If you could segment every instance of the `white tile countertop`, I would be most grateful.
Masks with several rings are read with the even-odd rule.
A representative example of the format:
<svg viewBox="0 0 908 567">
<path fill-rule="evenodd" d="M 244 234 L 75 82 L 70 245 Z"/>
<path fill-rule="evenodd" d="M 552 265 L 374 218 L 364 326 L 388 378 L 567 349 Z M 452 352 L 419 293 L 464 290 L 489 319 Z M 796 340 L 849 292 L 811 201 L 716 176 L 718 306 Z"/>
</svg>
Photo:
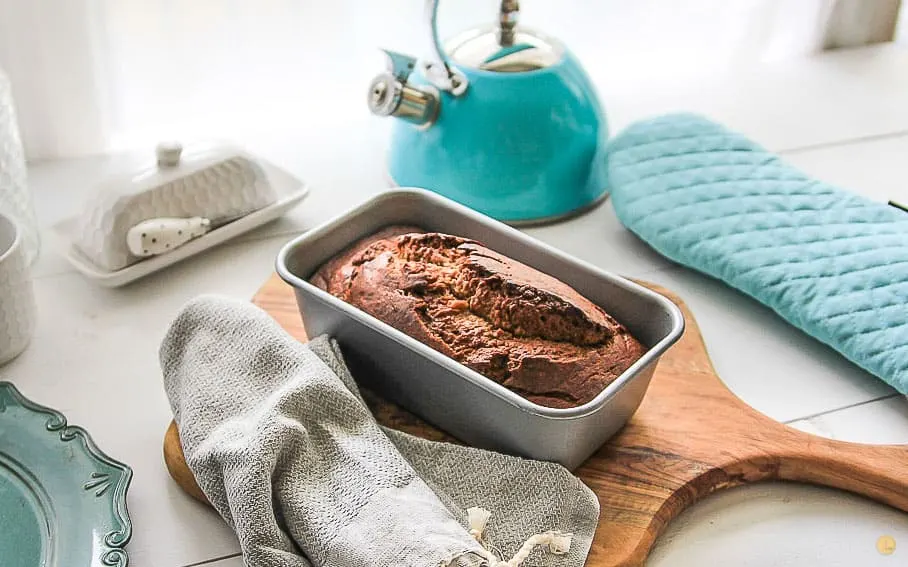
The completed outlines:
<svg viewBox="0 0 908 567">
<path fill-rule="evenodd" d="M 52 247 L 47 227 L 73 212 L 92 186 L 106 175 L 127 168 L 136 155 L 122 155 L 32 164 L 29 177 L 44 235 L 43 251 L 34 271 L 40 316 L 34 341 L 22 356 L 0 369 L 0 377 L 14 381 L 26 396 L 63 412 L 71 422 L 85 427 L 104 450 L 136 471 L 127 501 L 135 532 L 127 549 L 133 566 L 241 566 L 235 537 L 215 513 L 186 496 L 169 478 L 161 456 L 162 436 L 172 416 L 161 385 L 156 351 L 168 323 L 183 303 L 200 293 L 218 293 L 248 299 L 272 271 L 276 252 L 284 242 L 386 187 L 383 160 L 388 122 L 368 115 L 361 95 L 355 108 L 253 135 L 239 142 L 312 184 L 312 195 L 285 218 L 177 266 L 120 289 L 103 289 L 75 272 Z M 812 175 L 882 201 L 908 199 L 908 50 L 887 45 L 832 53 L 796 61 L 760 66 L 703 81 L 600 88 L 615 132 L 634 120 L 677 109 L 700 112 L 743 132 Z M 652 281 L 674 290 L 688 303 L 698 321 L 718 373 L 738 396 L 770 417 L 825 436 L 869 443 L 908 443 L 908 401 L 887 386 L 787 324 L 762 306 L 718 283 L 668 263 L 638 241 L 619 224 L 608 202 L 593 212 L 563 224 L 526 230 L 533 236 L 610 271 Z M 648 564 L 653 566 L 746 565 L 908 565 L 908 515 L 839 491 L 778 483 L 737 488 L 708 498 L 677 518 L 659 540 Z M 896 539 L 896 553 L 885 557 L 876 551 L 876 539 L 885 533 Z"/>
</svg>

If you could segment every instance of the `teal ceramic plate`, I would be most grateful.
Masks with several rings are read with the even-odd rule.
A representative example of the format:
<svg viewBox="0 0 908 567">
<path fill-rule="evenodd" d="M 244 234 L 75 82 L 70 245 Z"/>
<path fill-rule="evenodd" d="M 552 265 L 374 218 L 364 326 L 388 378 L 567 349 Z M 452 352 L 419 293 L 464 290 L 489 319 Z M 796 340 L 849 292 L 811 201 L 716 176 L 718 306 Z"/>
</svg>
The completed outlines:
<svg viewBox="0 0 908 567">
<path fill-rule="evenodd" d="M 86 431 L 79 427 L 68 425 L 64 416 L 58 412 L 29 401 L 9 382 L 0 382 L 0 556 L 3 567 L 127 566 L 128 558 L 124 547 L 131 537 L 131 525 L 126 506 L 126 494 L 132 475 L 130 467 L 112 459 L 99 450 Z"/>
</svg>

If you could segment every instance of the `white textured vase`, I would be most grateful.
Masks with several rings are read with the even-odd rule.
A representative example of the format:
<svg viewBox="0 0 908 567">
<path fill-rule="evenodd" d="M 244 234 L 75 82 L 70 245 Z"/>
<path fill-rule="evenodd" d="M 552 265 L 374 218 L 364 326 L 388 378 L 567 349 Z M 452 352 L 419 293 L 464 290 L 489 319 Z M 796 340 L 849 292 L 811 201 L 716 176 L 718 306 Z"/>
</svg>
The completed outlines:
<svg viewBox="0 0 908 567">
<path fill-rule="evenodd" d="M 28 188 L 25 159 L 14 108 L 10 83 L 5 74 L 0 69 L 0 213 L 9 215 L 16 220 L 22 231 L 23 244 L 27 263 L 30 265 L 37 256 L 40 245 L 38 230 L 31 194 Z"/>
</svg>

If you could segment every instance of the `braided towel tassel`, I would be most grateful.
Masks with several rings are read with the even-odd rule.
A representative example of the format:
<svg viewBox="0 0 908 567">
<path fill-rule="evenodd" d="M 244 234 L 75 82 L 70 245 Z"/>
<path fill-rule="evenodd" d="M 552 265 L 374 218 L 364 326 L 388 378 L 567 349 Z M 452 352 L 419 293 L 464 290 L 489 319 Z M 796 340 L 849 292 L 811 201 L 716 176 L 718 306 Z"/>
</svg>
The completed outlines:
<svg viewBox="0 0 908 567">
<path fill-rule="evenodd" d="M 517 567 L 525 561 L 537 546 L 547 546 L 550 553 L 561 555 L 569 552 L 572 538 L 572 533 L 564 534 L 559 531 L 549 531 L 531 536 L 510 560 L 504 561 L 494 555 L 483 541 L 482 536 L 491 515 L 491 511 L 478 507 L 472 507 L 467 510 L 468 516 L 468 526 L 470 535 L 480 543 L 485 551 L 485 558 L 489 563 L 490 567 Z"/>
</svg>

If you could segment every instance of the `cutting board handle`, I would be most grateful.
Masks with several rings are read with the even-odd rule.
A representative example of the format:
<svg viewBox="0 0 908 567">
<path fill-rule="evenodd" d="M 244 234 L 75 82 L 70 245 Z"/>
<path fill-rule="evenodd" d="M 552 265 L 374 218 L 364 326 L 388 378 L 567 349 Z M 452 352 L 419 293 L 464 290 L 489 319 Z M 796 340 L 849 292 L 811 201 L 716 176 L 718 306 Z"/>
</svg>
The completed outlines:
<svg viewBox="0 0 908 567">
<path fill-rule="evenodd" d="M 908 447 L 896 445 L 871 446 L 822 438 L 775 422 L 739 402 L 728 400 L 731 404 L 738 403 L 740 428 L 691 431 L 683 456 L 675 452 L 637 445 L 625 431 L 579 471 L 580 476 L 597 488 L 601 507 L 600 531 L 594 542 L 593 556 L 602 560 L 588 565 L 642 566 L 658 536 L 673 518 L 701 499 L 721 489 L 767 480 L 793 481 L 846 490 L 908 512 Z M 699 455 L 695 447 L 706 448 Z"/>
<path fill-rule="evenodd" d="M 881 445 L 871 446 L 855 443 L 826 439 L 788 428 L 790 450 L 780 458 L 779 479 L 802 482 L 832 487 L 850 491 L 908 512 L 908 447 L 897 445 Z"/>
</svg>

